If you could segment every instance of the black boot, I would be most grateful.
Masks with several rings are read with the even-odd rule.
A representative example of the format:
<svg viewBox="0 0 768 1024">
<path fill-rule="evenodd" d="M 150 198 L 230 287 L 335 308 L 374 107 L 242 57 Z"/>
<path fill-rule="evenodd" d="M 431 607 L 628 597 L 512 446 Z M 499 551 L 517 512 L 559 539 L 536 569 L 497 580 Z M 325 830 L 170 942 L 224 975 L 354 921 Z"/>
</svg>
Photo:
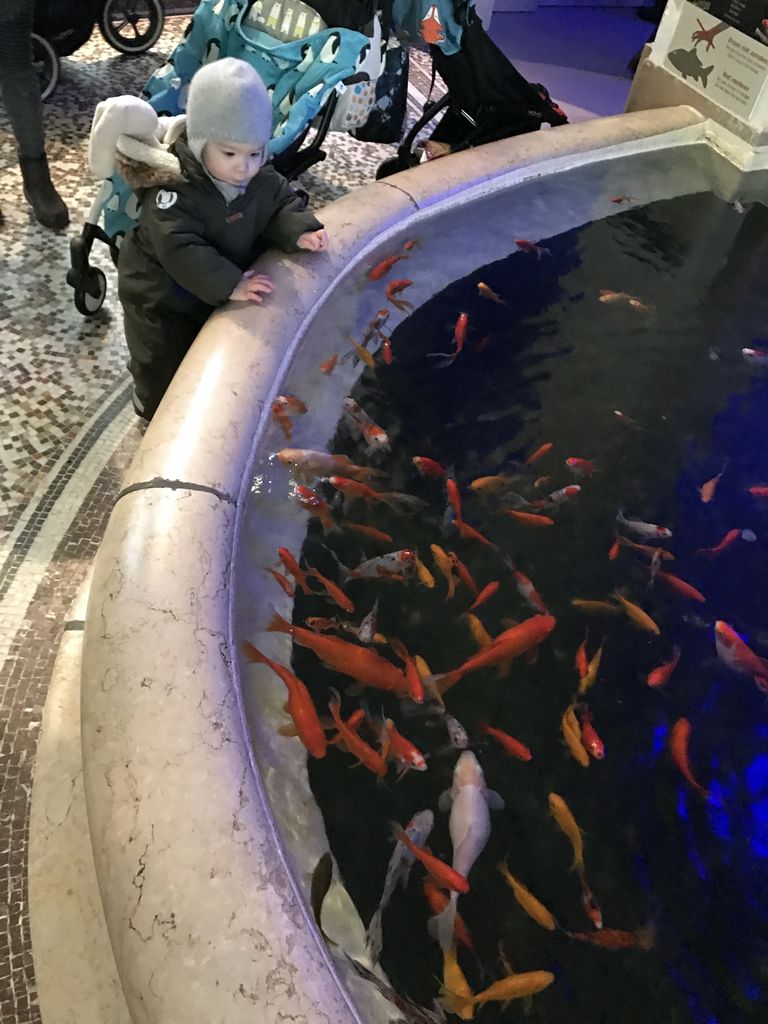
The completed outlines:
<svg viewBox="0 0 768 1024">
<path fill-rule="evenodd" d="M 69 214 L 66 206 L 56 191 L 50 177 L 46 155 L 36 158 L 20 158 L 19 163 L 24 184 L 24 194 L 37 219 L 43 226 L 56 230 L 66 227 L 69 222 Z"/>
</svg>

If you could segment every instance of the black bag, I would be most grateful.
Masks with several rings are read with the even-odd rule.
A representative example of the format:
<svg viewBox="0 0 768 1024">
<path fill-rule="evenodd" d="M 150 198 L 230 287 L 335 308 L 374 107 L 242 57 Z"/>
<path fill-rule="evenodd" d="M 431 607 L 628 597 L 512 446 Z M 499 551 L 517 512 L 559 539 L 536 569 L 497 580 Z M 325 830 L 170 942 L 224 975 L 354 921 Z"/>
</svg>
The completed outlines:
<svg viewBox="0 0 768 1024">
<path fill-rule="evenodd" d="M 390 34 L 388 39 L 383 70 L 376 83 L 376 101 L 365 124 L 350 133 L 359 141 L 381 143 L 397 143 L 401 139 L 406 110 L 409 66 L 408 48 L 402 45 L 394 34 Z"/>
<path fill-rule="evenodd" d="M 455 151 L 535 130 L 543 123 L 558 125 L 567 123 L 567 118 L 561 109 L 550 100 L 547 90 L 542 86 L 528 83 L 486 33 L 479 18 L 472 8 L 465 8 L 461 51 L 447 57 L 438 46 L 431 46 L 430 51 L 436 72 L 440 74 L 448 90 L 449 107 L 430 138 L 447 144 Z"/>
</svg>

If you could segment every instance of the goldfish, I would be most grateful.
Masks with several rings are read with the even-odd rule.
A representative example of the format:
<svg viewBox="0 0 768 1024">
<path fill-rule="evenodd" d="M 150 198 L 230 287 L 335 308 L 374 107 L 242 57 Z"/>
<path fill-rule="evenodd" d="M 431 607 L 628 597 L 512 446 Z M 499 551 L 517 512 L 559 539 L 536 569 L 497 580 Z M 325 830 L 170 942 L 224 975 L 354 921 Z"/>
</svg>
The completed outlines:
<svg viewBox="0 0 768 1024">
<path fill-rule="evenodd" d="M 375 361 L 373 356 L 367 349 L 352 338 L 348 338 L 358 359 L 371 369 L 375 369 Z"/>
<path fill-rule="evenodd" d="M 479 593 L 470 607 L 470 611 L 474 611 L 496 594 L 500 587 L 500 581 L 492 581 L 485 586 Z"/>
<path fill-rule="evenodd" d="M 400 825 L 393 823 L 392 830 L 396 839 L 403 843 L 406 847 L 422 864 L 438 886 L 449 889 L 453 892 L 462 893 L 469 891 L 469 883 L 465 877 L 422 847 L 414 843 L 406 834 Z"/>
<path fill-rule="evenodd" d="M 618 556 L 620 551 L 621 543 L 620 535 L 615 530 L 615 538 L 609 550 L 608 555 L 609 560 L 614 561 Z"/>
<path fill-rule="evenodd" d="M 768 694 L 768 660 L 762 658 L 755 654 L 730 625 L 719 619 L 715 624 L 715 639 L 718 658 L 734 672 L 751 676 L 759 689 Z"/>
<path fill-rule="evenodd" d="M 391 339 L 386 336 L 382 336 L 382 348 L 381 346 L 382 357 L 385 365 L 392 365 L 393 359 L 393 355 L 391 343 Z"/>
<path fill-rule="evenodd" d="M 548 485 L 552 479 L 553 479 L 551 475 L 545 475 L 539 477 L 535 479 L 533 485 L 534 489 L 540 489 Z"/>
<path fill-rule="evenodd" d="M 388 436 L 384 430 L 372 420 L 361 406 L 352 397 L 346 397 L 342 403 L 344 419 L 352 431 L 363 439 L 363 440 L 371 452 L 389 451 L 390 445 Z"/>
<path fill-rule="evenodd" d="M 632 201 L 633 197 L 629 195 L 617 195 L 612 197 L 611 198 L 611 202 L 617 204 L 623 204 L 621 203 Z"/>
<path fill-rule="evenodd" d="M 696 550 L 696 555 L 703 555 L 711 559 L 716 557 L 736 542 L 741 536 L 741 531 L 738 529 L 730 529 L 714 547 L 704 548 Z"/>
<path fill-rule="evenodd" d="M 677 666 L 681 655 L 681 648 L 677 646 L 673 648 L 673 657 L 667 662 L 663 663 L 655 668 L 647 675 L 646 680 L 647 685 L 652 688 L 657 688 L 666 685 Z"/>
<path fill-rule="evenodd" d="M 674 554 L 660 547 L 649 545 L 639 544 L 624 536 L 618 535 L 620 545 L 643 554 L 653 559 L 657 557 L 664 561 L 670 561 L 675 560 Z"/>
<path fill-rule="evenodd" d="M 657 538 L 668 539 L 672 537 L 672 531 L 666 527 L 634 519 L 626 519 L 622 510 L 618 511 L 616 519 L 618 523 L 626 529 L 644 538 Z"/>
<path fill-rule="evenodd" d="M 617 591 L 614 596 L 619 601 L 631 622 L 638 628 L 659 635 L 660 629 L 654 620 L 638 605 L 630 601 L 624 597 Z"/>
<path fill-rule="evenodd" d="M 445 908 L 449 901 L 449 896 L 437 886 L 428 874 L 423 881 L 423 892 L 433 916 L 437 915 Z M 454 927 L 454 939 L 469 950 L 474 951 L 474 945 L 466 925 L 460 913 L 457 912 Z"/>
<path fill-rule="evenodd" d="M 403 661 L 408 695 L 412 701 L 418 704 L 422 704 L 424 700 L 424 685 L 416 665 L 404 643 L 398 639 L 394 638 L 388 642 L 398 657 Z"/>
<path fill-rule="evenodd" d="M 677 576 L 660 570 L 656 570 L 655 578 L 661 581 L 682 596 L 702 603 L 706 601 L 705 596 L 697 589 Z"/>
<path fill-rule="evenodd" d="M 748 364 L 759 367 L 765 367 L 768 363 L 768 351 L 746 347 L 741 350 L 743 357 Z"/>
<path fill-rule="evenodd" d="M 477 478 L 470 483 L 470 489 L 479 494 L 495 494 L 506 490 L 515 478 L 502 475 L 491 475 Z"/>
<path fill-rule="evenodd" d="M 330 358 L 321 363 L 319 368 L 322 373 L 326 375 L 330 375 L 338 363 L 339 355 L 338 353 L 334 353 Z"/>
<path fill-rule="evenodd" d="M 545 442 L 538 447 L 525 461 L 525 465 L 533 465 L 551 451 L 554 446 L 553 442 Z"/>
<path fill-rule="evenodd" d="M 571 844 L 574 856 L 573 869 L 583 870 L 584 866 L 582 833 L 565 801 L 556 793 L 550 792 L 548 800 L 550 809 L 556 823 Z"/>
<path fill-rule="evenodd" d="M 590 763 L 589 755 L 582 741 L 581 730 L 575 713 L 574 706 L 570 705 L 564 713 L 561 719 L 561 731 L 565 742 L 572 757 L 583 767 L 588 767 Z"/>
<path fill-rule="evenodd" d="M 280 405 L 284 409 L 293 414 L 306 414 L 308 406 L 302 400 L 295 396 L 289 394 L 287 395 L 281 395 L 276 398 L 275 403 Z"/>
<path fill-rule="evenodd" d="M 430 547 L 435 564 L 446 580 L 448 584 L 448 591 L 446 597 L 446 601 L 452 599 L 455 593 L 456 586 L 456 582 L 450 557 L 439 545 L 431 544 Z"/>
<path fill-rule="evenodd" d="M 473 540 L 487 547 L 495 548 L 497 546 L 474 527 L 464 521 L 459 522 L 456 520 L 455 525 L 461 538 L 465 540 Z"/>
<path fill-rule="evenodd" d="M 630 307 L 644 313 L 651 313 L 655 310 L 652 305 L 645 302 L 634 296 L 627 296 L 627 302 Z"/>
<path fill-rule="evenodd" d="M 280 546 L 277 550 L 278 556 L 286 571 L 289 575 L 293 577 L 297 584 L 305 595 L 311 594 L 311 590 L 307 583 L 306 577 L 307 573 L 300 568 L 296 559 L 289 549 Z"/>
<path fill-rule="evenodd" d="M 387 756 L 392 758 L 400 764 L 401 770 L 398 776 L 398 781 L 410 770 L 415 770 L 421 772 L 427 770 L 427 762 L 422 752 L 409 740 L 398 731 L 391 718 L 387 718 L 384 723 L 384 727 L 387 734 Z"/>
<path fill-rule="evenodd" d="M 478 727 L 480 731 L 497 741 L 507 755 L 515 757 L 520 760 L 527 762 L 532 759 L 532 755 L 529 749 L 521 742 L 505 732 L 489 725 L 485 723 L 480 723 Z"/>
<path fill-rule="evenodd" d="M 539 261 L 543 255 L 551 256 L 551 250 L 536 244 L 528 240 L 527 239 L 514 239 L 515 244 L 519 250 L 527 254 L 535 254 Z"/>
<path fill-rule="evenodd" d="M 523 910 L 539 925 L 549 931 L 554 931 L 558 926 L 554 915 L 518 880 L 513 876 L 504 863 L 499 863 L 498 868 L 503 878 L 513 891 L 516 900 Z"/>
<path fill-rule="evenodd" d="M 470 997 L 462 997 L 453 993 L 444 994 L 443 1002 L 450 1011 L 455 1013 L 467 1006 L 482 1005 L 492 1001 L 506 1003 L 514 999 L 529 997 L 542 991 L 551 985 L 555 979 L 554 973 L 542 970 L 515 974 L 508 976 Z"/>
<path fill-rule="evenodd" d="M 295 587 L 286 576 L 274 569 L 268 567 L 268 570 L 273 577 L 278 583 L 289 598 L 293 598 L 295 595 Z"/>
<path fill-rule="evenodd" d="M 474 597 L 478 596 L 480 592 L 478 587 L 468 568 L 458 557 L 452 550 L 449 554 L 452 571 L 459 581 L 471 591 Z"/>
<path fill-rule="evenodd" d="M 288 691 L 288 703 L 287 708 L 295 726 L 297 735 L 311 756 L 320 759 L 326 756 L 327 741 L 314 704 L 304 683 L 287 668 L 269 658 L 248 641 L 243 641 L 243 650 L 246 657 L 250 662 L 268 666 L 282 680 Z"/>
<path fill-rule="evenodd" d="M 412 239 L 407 241 L 403 244 L 403 249 L 406 251 L 410 251 L 419 245 L 419 241 L 416 239 Z"/>
<path fill-rule="evenodd" d="M 267 627 L 267 631 L 286 633 L 292 636 L 295 643 L 310 650 L 331 669 L 352 678 L 362 685 L 392 692 L 399 696 L 408 696 L 407 681 L 403 672 L 373 650 L 336 637 L 329 637 L 290 623 L 277 613 L 274 613 Z"/>
<path fill-rule="evenodd" d="M 720 473 L 705 482 L 697 489 L 700 496 L 701 501 L 706 504 L 711 502 L 714 498 L 717 487 L 722 476 L 725 471 L 726 466 L 724 465 Z"/>
<path fill-rule="evenodd" d="M 390 311 L 385 308 L 378 310 L 367 326 L 363 335 L 363 345 L 366 346 L 377 336 L 381 336 L 381 329 L 388 319 L 390 315 Z"/>
<path fill-rule="evenodd" d="M 366 944 L 371 957 L 374 962 L 378 961 L 383 943 L 382 934 L 382 917 L 385 909 L 389 903 L 399 880 L 405 887 L 415 858 L 402 842 L 397 842 L 391 855 L 385 876 L 383 890 L 378 906 L 369 923 L 366 938 Z M 434 825 L 434 813 L 427 809 L 416 813 L 406 825 L 405 832 L 415 844 L 424 845 L 428 840 Z"/>
<path fill-rule="evenodd" d="M 403 311 L 409 310 L 414 308 L 413 303 L 406 300 L 396 298 L 400 293 L 413 284 L 412 280 L 406 279 L 394 280 L 389 282 L 386 288 L 386 297 L 398 310 Z"/>
<path fill-rule="evenodd" d="M 327 477 L 333 474 L 340 474 L 355 480 L 367 481 L 383 475 L 382 471 L 366 467 L 356 465 L 348 456 L 305 449 L 284 448 L 275 454 L 281 464 L 287 467 L 294 478 L 308 482 L 317 477 Z"/>
<path fill-rule="evenodd" d="M 435 579 L 433 575 L 417 555 L 416 566 L 416 572 L 421 583 L 429 589 L 434 589 L 436 584 Z"/>
<path fill-rule="evenodd" d="M 494 334 L 488 334 L 483 337 L 478 341 L 474 347 L 474 352 L 479 354 L 487 348 L 490 343 L 494 340 L 495 336 Z"/>
<path fill-rule="evenodd" d="M 422 476 L 432 476 L 440 478 L 446 475 L 445 469 L 436 460 L 422 456 L 416 456 L 411 459 L 413 464 Z"/>
<path fill-rule="evenodd" d="M 335 525 L 330 505 L 314 491 L 304 485 L 298 485 L 296 489 L 297 498 L 302 508 L 312 516 L 320 519 L 324 533 L 337 532 L 340 528 Z"/>
<path fill-rule="evenodd" d="M 460 878 L 466 879 L 474 864 L 486 845 L 491 831 L 489 808 L 503 809 L 504 803 L 498 794 L 487 788 L 483 771 L 473 753 L 465 749 L 458 758 L 454 770 L 451 788 L 440 796 L 439 808 L 444 811 L 450 808 L 449 831 L 453 848 L 452 871 Z M 442 949 L 446 950 L 451 946 L 457 910 L 458 895 L 465 890 L 450 886 L 452 890 L 449 902 L 444 910 L 430 921 L 429 927 L 432 934 L 436 936 Z"/>
<path fill-rule="evenodd" d="M 581 740 L 585 748 L 594 759 L 601 760 L 605 757 L 605 748 L 602 740 L 597 733 L 593 723 L 593 716 L 587 704 L 582 702 L 576 705 L 576 710 L 581 716 Z"/>
<path fill-rule="evenodd" d="M 317 569 L 309 569 L 307 574 L 318 580 L 330 598 L 343 610 L 349 613 L 354 612 L 355 607 L 353 603 L 339 586 L 320 573 Z"/>
<path fill-rule="evenodd" d="M 569 937 L 608 950 L 635 948 L 647 950 L 652 948 L 654 940 L 651 927 L 634 932 L 609 929 L 587 933 L 568 933 Z"/>
<path fill-rule="evenodd" d="M 760 485 L 755 485 L 748 488 L 748 493 L 753 496 L 761 499 L 768 498 L 768 486 Z"/>
<path fill-rule="evenodd" d="M 340 713 L 341 698 L 337 690 L 331 688 L 331 700 L 328 706 L 337 729 L 339 738 L 342 739 L 348 751 L 365 767 L 379 778 L 383 778 L 387 773 L 387 767 L 385 759 L 362 739 L 355 730 L 342 720 Z"/>
<path fill-rule="evenodd" d="M 689 784 L 703 796 L 706 801 L 709 797 L 709 793 L 694 777 L 691 769 L 688 750 L 689 741 L 691 730 L 691 723 L 685 718 L 679 718 L 672 727 L 669 740 L 671 755 L 676 766 Z"/>
<path fill-rule="evenodd" d="M 456 522 L 462 523 L 462 506 L 460 492 L 455 480 L 450 477 L 446 477 L 445 481 L 447 500 L 454 514 Z"/>
<path fill-rule="evenodd" d="M 351 530 L 367 538 L 382 544 L 393 543 L 393 537 L 389 534 L 374 527 L 368 525 L 344 522 L 344 528 Z"/>
<path fill-rule="evenodd" d="M 600 646 L 595 654 L 589 662 L 586 673 L 581 676 L 579 682 L 578 691 L 579 695 L 582 695 L 595 684 L 600 668 L 604 646 L 604 641 Z"/>
<path fill-rule="evenodd" d="M 594 895 L 589 886 L 583 872 L 579 873 L 582 892 L 582 905 L 587 915 L 595 928 L 600 931 L 603 927 L 603 922 L 602 913 Z"/>
<path fill-rule="evenodd" d="M 506 630 L 493 640 L 492 644 L 473 655 L 457 668 L 441 676 L 436 677 L 434 681 L 440 693 L 444 693 L 462 679 L 466 674 L 489 667 L 497 667 L 537 647 L 553 631 L 557 620 L 551 615 L 535 615 Z"/>
<path fill-rule="evenodd" d="M 530 513 L 508 508 L 501 510 L 503 514 L 526 526 L 538 528 L 548 527 L 554 525 L 554 520 L 546 515 L 535 513 Z"/>
<path fill-rule="evenodd" d="M 416 497 L 397 492 L 384 492 L 378 491 L 369 485 L 344 476 L 334 474 L 328 478 L 328 482 L 344 496 L 345 512 L 347 512 L 350 504 L 356 500 L 362 500 L 370 504 L 379 503 L 385 504 L 394 511 L 415 511 L 423 506 L 424 502 Z"/>
<path fill-rule="evenodd" d="M 339 562 L 340 571 L 345 579 L 387 579 L 401 581 L 408 579 L 416 572 L 417 554 L 411 549 L 402 549 L 363 561 L 356 568 L 350 569 Z"/>
<path fill-rule="evenodd" d="M 585 459 L 574 457 L 570 457 L 565 460 L 566 466 L 573 472 L 579 476 L 585 476 L 590 477 L 597 471 L 597 467 L 590 461 Z"/>
<path fill-rule="evenodd" d="M 477 286 L 478 292 L 480 296 L 493 302 L 500 305 L 506 306 L 508 304 L 494 291 L 488 285 L 481 281 Z"/>
<path fill-rule="evenodd" d="M 581 489 L 580 485 L 575 485 L 571 484 L 550 494 L 547 499 L 550 504 L 557 505 L 576 497 L 580 493 Z"/>
<path fill-rule="evenodd" d="M 402 254 L 387 257 L 370 269 L 366 275 L 369 281 L 378 281 L 387 274 L 398 261 L 409 258 L 409 256 Z"/>
<path fill-rule="evenodd" d="M 638 423 L 638 422 L 620 410 L 614 410 L 614 415 L 625 425 L 641 432 L 643 429 Z"/>
<path fill-rule="evenodd" d="M 607 601 L 601 600 L 596 600 L 576 598 L 571 600 L 571 605 L 581 611 L 590 614 L 619 615 L 621 611 L 619 607 Z"/>
<path fill-rule="evenodd" d="M 585 633 L 585 637 L 576 652 L 574 666 L 580 679 L 585 676 L 588 670 L 587 641 L 587 636 Z"/>
<path fill-rule="evenodd" d="M 286 440 L 290 440 L 292 437 L 293 423 L 291 419 L 286 413 L 283 407 L 277 401 L 272 404 L 271 410 L 273 417 L 283 431 Z"/>
<path fill-rule="evenodd" d="M 426 358 L 439 358 L 440 362 L 435 364 L 436 368 L 444 368 L 453 364 L 460 354 L 463 349 L 467 336 L 469 321 L 469 316 L 465 311 L 459 314 L 454 329 L 454 349 L 453 353 L 429 353 Z"/>
<path fill-rule="evenodd" d="M 624 301 L 628 298 L 627 293 L 622 291 L 618 292 L 610 289 L 600 289 L 599 294 L 599 302 L 606 304 L 612 304 L 620 301 Z"/>
<path fill-rule="evenodd" d="M 468 612 L 461 616 L 467 620 L 472 637 L 479 649 L 489 646 L 494 641 L 476 615 Z"/>
<path fill-rule="evenodd" d="M 421 655 L 416 655 L 414 658 L 414 663 L 420 676 L 423 681 L 432 675 L 429 665 Z"/>
<path fill-rule="evenodd" d="M 271 407 L 272 414 L 276 421 L 281 427 L 287 440 L 291 440 L 293 424 L 289 414 L 303 414 L 307 412 L 307 405 L 294 395 L 281 395 L 276 398 Z"/>
<path fill-rule="evenodd" d="M 453 945 L 443 952 L 443 982 L 442 991 L 448 994 L 447 1001 L 450 1005 L 450 1011 L 464 1021 L 471 1021 L 474 1017 L 474 1008 L 472 1004 L 473 993 L 458 962 L 455 948 Z M 456 1000 L 456 1005 L 450 1000 Z"/>
<path fill-rule="evenodd" d="M 548 614 L 548 610 L 542 598 L 529 578 L 510 563 L 507 563 L 513 574 L 518 592 L 525 602 L 534 610 L 542 614 Z"/>
</svg>

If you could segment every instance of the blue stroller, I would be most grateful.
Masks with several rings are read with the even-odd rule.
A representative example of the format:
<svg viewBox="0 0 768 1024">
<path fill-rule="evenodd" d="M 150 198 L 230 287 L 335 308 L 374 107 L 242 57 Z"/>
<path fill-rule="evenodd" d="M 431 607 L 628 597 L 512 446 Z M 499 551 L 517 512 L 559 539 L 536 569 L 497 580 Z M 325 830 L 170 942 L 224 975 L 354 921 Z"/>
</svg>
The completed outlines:
<svg viewBox="0 0 768 1024">
<path fill-rule="evenodd" d="M 170 57 L 150 78 L 141 94 L 160 116 L 184 113 L 191 78 L 202 65 L 226 56 L 247 60 L 259 73 L 272 100 L 274 133 L 267 149 L 275 165 L 287 178 L 293 178 L 327 156 L 321 147 L 328 130 L 349 131 L 365 123 L 375 100 L 375 83 L 381 68 L 381 30 L 369 4 L 333 4 L 318 0 L 325 14 L 347 24 L 329 27 L 317 9 L 300 0 L 201 0 L 183 38 Z M 74 290 L 74 306 L 84 315 L 91 315 L 101 308 L 106 295 L 106 275 L 88 262 L 94 240 L 107 244 L 116 265 L 122 238 L 135 226 L 138 214 L 137 196 L 117 174 L 104 181 L 88 214 L 82 232 L 70 241 L 70 269 L 65 280 Z M 306 147 L 301 146 L 314 122 L 318 131 Z M 350 20 L 360 19 L 357 27 L 349 27 Z M 103 214 L 104 228 L 98 223 Z"/>
</svg>

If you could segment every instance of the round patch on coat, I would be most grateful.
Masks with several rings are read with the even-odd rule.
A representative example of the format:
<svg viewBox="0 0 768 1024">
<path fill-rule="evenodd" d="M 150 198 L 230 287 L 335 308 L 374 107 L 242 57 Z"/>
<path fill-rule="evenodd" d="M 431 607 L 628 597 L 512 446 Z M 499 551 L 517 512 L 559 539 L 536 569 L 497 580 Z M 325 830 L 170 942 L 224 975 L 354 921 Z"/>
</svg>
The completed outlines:
<svg viewBox="0 0 768 1024">
<path fill-rule="evenodd" d="M 167 209 L 173 206 L 177 200 L 177 193 L 173 191 L 159 190 L 156 195 L 156 204 L 159 209 Z"/>
</svg>

